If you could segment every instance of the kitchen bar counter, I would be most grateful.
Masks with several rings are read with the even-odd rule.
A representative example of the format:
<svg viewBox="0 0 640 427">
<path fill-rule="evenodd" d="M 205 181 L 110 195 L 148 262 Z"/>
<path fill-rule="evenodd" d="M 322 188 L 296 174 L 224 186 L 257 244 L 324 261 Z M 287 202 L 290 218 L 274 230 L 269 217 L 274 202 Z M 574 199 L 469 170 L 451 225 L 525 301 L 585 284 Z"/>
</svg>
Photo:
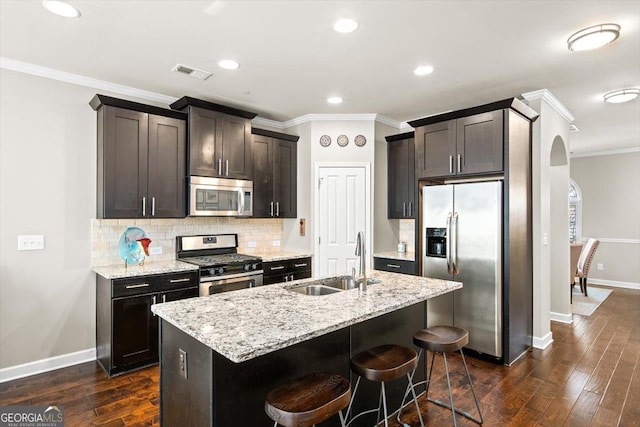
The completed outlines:
<svg viewBox="0 0 640 427">
<path fill-rule="evenodd" d="M 371 270 L 369 277 L 380 279 L 380 283 L 368 285 L 367 293 L 362 294 L 356 289 L 320 296 L 307 296 L 287 289 L 317 281 L 317 279 L 305 279 L 287 283 L 242 290 L 209 296 L 154 305 L 151 310 L 160 317 L 188 335 L 237 364 L 349 326 L 426 300 L 462 287 L 462 283 Z"/>
<path fill-rule="evenodd" d="M 106 279 L 115 279 L 150 275 L 181 272 L 186 271 L 194 271 L 198 270 L 198 266 L 174 260 L 168 261 L 149 261 L 142 265 L 130 265 L 125 268 L 124 261 L 122 264 L 97 267 L 93 267 L 93 271 Z"/>
</svg>

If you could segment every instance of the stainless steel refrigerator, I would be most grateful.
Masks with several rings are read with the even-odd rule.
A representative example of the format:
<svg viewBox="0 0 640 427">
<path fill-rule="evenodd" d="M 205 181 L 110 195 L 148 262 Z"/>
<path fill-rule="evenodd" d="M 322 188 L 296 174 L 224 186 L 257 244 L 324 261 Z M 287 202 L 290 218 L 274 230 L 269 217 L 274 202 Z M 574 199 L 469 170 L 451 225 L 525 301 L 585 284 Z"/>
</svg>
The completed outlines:
<svg viewBox="0 0 640 427">
<path fill-rule="evenodd" d="M 499 359 L 503 359 L 502 300 L 502 220 L 503 216 L 502 199 L 503 181 L 490 181 L 457 184 L 426 186 L 422 187 L 422 232 L 423 276 L 463 282 L 463 289 L 429 300 L 427 316 L 428 327 L 440 324 L 459 326 L 468 330 L 470 339 L 467 348 Z"/>
</svg>

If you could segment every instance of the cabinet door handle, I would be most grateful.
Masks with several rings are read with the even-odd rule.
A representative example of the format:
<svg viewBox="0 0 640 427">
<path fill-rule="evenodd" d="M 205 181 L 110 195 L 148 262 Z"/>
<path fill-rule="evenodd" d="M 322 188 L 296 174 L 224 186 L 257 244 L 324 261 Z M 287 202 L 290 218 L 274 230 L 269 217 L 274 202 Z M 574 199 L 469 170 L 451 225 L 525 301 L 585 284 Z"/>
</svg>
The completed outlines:
<svg viewBox="0 0 640 427">
<path fill-rule="evenodd" d="M 177 283 L 186 282 L 190 281 L 190 278 L 184 278 L 180 279 L 174 279 L 170 280 L 170 283 Z"/>
<path fill-rule="evenodd" d="M 152 197 L 152 210 L 151 215 L 154 216 L 155 216 L 155 197 L 156 196 Z"/>
<path fill-rule="evenodd" d="M 281 270 L 285 268 L 284 266 L 278 266 L 274 267 L 269 267 L 270 269 L 270 271 L 279 270 Z"/>
<path fill-rule="evenodd" d="M 129 285 L 125 286 L 125 289 L 130 289 L 141 288 L 151 286 L 147 283 L 145 283 L 141 284 Z"/>
<path fill-rule="evenodd" d="M 146 216 L 146 198 L 144 195 L 142 198 L 142 216 Z"/>
<path fill-rule="evenodd" d="M 270 203 L 270 216 L 273 217 L 274 215 L 274 203 L 272 200 Z"/>
<path fill-rule="evenodd" d="M 225 176 L 229 176 L 229 161 L 228 158 L 225 162 Z"/>
<path fill-rule="evenodd" d="M 457 157 L 457 161 L 458 173 L 462 172 L 461 171 L 461 165 L 462 155 L 460 154 L 459 153 Z"/>
<path fill-rule="evenodd" d="M 293 281 L 294 280 L 294 276 L 292 273 L 290 276 L 290 281 Z"/>
<path fill-rule="evenodd" d="M 408 205 L 408 216 L 411 217 L 412 217 L 412 202 L 409 202 Z"/>
<path fill-rule="evenodd" d="M 453 173 L 453 157 L 451 154 L 449 157 L 449 173 Z"/>
<path fill-rule="evenodd" d="M 402 267 L 400 265 L 392 264 L 387 264 L 387 267 L 394 268 L 398 269 Z"/>
<path fill-rule="evenodd" d="M 153 295 L 152 298 L 152 305 L 154 305 L 158 302 L 157 301 L 156 295 Z M 152 312 L 152 314 L 155 318 L 156 314 Z"/>
<path fill-rule="evenodd" d="M 309 264 L 305 263 L 301 263 L 303 264 L 294 264 L 294 267 L 305 267 Z"/>
<path fill-rule="evenodd" d="M 406 218 L 407 215 L 406 202 L 403 202 L 403 216 L 405 216 Z"/>
<path fill-rule="evenodd" d="M 222 175 L 222 160 L 221 157 L 218 161 L 218 175 Z"/>
<path fill-rule="evenodd" d="M 165 303 L 166 301 L 166 294 L 162 294 L 162 302 Z"/>
<path fill-rule="evenodd" d="M 274 216 L 279 217 L 279 202 L 276 202 L 276 215 Z"/>
</svg>

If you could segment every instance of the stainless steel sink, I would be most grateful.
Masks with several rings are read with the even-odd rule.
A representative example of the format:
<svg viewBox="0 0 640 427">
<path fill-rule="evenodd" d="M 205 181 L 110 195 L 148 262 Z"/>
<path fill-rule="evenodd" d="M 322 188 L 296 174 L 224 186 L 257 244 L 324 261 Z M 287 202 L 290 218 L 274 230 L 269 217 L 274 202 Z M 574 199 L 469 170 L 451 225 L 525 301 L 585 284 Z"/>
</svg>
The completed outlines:
<svg viewBox="0 0 640 427">
<path fill-rule="evenodd" d="M 305 295 L 318 296 L 327 295 L 340 292 L 342 290 L 322 285 L 314 284 L 310 284 L 310 285 L 293 288 L 289 288 L 289 290 L 295 292 L 300 293 Z"/>
<path fill-rule="evenodd" d="M 358 287 L 354 280 L 351 276 L 342 276 L 344 277 L 339 277 L 327 279 L 322 281 L 322 285 L 341 290 L 347 290 L 354 289 Z"/>
</svg>

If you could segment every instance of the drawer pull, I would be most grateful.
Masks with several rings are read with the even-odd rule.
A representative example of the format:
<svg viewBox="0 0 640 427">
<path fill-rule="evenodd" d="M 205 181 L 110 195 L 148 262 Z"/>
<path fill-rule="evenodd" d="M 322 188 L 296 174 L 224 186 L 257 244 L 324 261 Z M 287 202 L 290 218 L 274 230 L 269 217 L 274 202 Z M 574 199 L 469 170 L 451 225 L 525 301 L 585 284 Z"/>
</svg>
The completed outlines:
<svg viewBox="0 0 640 427">
<path fill-rule="evenodd" d="M 186 282 L 190 281 L 190 278 L 184 278 L 180 279 L 174 279 L 170 280 L 170 283 L 177 283 Z"/>
<path fill-rule="evenodd" d="M 387 267 L 396 268 L 401 268 L 401 266 L 396 264 L 387 264 Z"/>
<path fill-rule="evenodd" d="M 294 267 L 305 267 L 309 264 L 305 263 L 301 263 L 303 264 L 294 264 Z"/>
<path fill-rule="evenodd" d="M 282 266 L 279 266 L 275 267 L 270 267 L 271 272 L 272 271 L 277 270 L 282 270 L 286 267 Z"/>
<path fill-rule="evenodd" d="M 124 288 L 127 289 L 132 289 L 139 288 L 147 287 L 151 286 L 147 283 L 144 283 L 142 284 L 128 285 Z"/>
</svg>

